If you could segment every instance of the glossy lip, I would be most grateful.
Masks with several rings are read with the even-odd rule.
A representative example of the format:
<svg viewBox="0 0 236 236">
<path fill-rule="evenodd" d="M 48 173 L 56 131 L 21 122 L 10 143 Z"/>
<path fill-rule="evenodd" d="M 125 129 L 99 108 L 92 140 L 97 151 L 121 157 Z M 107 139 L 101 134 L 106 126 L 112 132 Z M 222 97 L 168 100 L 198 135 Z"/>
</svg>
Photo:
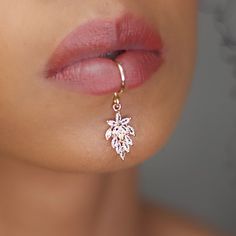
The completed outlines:
<svg viewBox="0 0 236 236">
<path fill-rule="evenodd" d="M 125 72 L 127 88 L 133 88 L 141 85 L 145 81 L 149 79 L 153 73 L 157 71 L 163 61 L 162 54 L 163 45 L 160 35 L 144 20 L 130 14 L 126 14 L 114 20 L 110 19 L 98 19 L 87 23 L 79 27 L 73 31 L 59 44 L 49 61 L 46 68 L 46 78 L 50 81 L 63 85 L 63 87 L 73 89 L 90 94 L 97 95 L 101 95 L 117 91 L 119 90 L 121 82 L 120 75 L 116 63 L 111 59 L 106 57 L 106 54 L 117 51 L 123 52 L 115 58 L 123 67 Z"/>
</svg>

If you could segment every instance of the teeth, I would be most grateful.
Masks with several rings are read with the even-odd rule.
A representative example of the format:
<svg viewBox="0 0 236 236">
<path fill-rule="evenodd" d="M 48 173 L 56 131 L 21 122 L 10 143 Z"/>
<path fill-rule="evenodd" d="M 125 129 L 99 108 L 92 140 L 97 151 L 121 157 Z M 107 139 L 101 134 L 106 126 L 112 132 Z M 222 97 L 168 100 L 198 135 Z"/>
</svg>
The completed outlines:
<svg viewBox="0 0 236 236">
<path fill-rule="evenodd" d="M 121 54 L 125 52 L 125 50 L 116 50 L 118 51 L 109 52 L 105 54 L 101 55 L 101 57 L 109 58 L 109 59 L 113 60 L 117 59 L 115 58 L 117 57 Z"/>
</svg>

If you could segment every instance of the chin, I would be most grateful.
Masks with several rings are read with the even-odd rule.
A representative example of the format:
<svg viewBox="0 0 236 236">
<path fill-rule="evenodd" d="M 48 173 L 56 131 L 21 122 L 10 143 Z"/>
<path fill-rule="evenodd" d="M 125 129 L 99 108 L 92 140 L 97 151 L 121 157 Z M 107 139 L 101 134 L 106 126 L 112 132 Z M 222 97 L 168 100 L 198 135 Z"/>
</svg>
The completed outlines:
<svg viewBox="0 0 236 236">
<path fill-rule="evenodd" d="M 113 172 L 130 168 L 137 166 L 152 157 L 156 153 L 158 153 L 167 142 L 168 139 L 173 128 L 169 126 L 169 129 L 165 129 L 165 132 L 154 132 L 159 128 L 153 129 L 153 126 L 145 126 L 144 128 L 139 130 L 139 135 L 136 136 L 134 140 L 134 145 L 123 161 L 120 157 L 111 147 L 109 143 L 103 138 L 95 140 L 94 137 L 99 137 L 99 135 L 93 134 L 89 139 L 89 136 L 81 142 L 77 142 L 75 136 L 71 137 L 71 132 L 67 136 L 64 132 L 62 137 L 59 136 L 52 138 L 53 142 L 47 140 L 47 143 L 41 144 L 40 149 L 32 146 L 27 148 L 27 152 L 21 152 L 21 155 L 18 154 L 16 159 L 37 167 L 59 172 L 76 173 L 104 173 Z"/>
</svg>

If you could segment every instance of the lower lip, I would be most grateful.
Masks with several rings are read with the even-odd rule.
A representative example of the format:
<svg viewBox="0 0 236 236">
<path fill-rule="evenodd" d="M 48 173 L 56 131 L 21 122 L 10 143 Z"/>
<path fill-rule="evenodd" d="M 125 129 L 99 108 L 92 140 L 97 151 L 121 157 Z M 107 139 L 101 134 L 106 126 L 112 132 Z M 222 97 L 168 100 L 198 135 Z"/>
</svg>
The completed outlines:
<svg viewBox="0 0 236 236">
<path fill-rule="evenodd" d="M 121 84 L 121 79 L 119 70 L 116 62 L 110 59 L 106 58 L 90 58 L 70 65 L 65 68 L 61 71 L 57 73 L 50 77 L 49 81 L 55 82 L 59 85 L 64 87 L 67 89 L 74 90 L 94 95 L 102 95 L 114 92 L 119 91 Z M 162 58 L 160 54 L 154 52 L 142 50 L 131 50 L 119 55 L 116 59 L 123 67 L 126 79 L 126 88 L 134 88 L 139 86 L 151 77 L 158 69 L 162 63 Z"/>
</svg>

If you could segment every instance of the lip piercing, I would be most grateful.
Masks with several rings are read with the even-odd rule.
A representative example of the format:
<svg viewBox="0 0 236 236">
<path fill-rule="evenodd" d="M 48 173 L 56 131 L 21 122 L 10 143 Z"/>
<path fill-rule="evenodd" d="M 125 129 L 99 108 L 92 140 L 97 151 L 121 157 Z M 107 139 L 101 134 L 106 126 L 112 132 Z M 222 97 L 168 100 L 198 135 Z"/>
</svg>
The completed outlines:
<svg viewBox="0 0 236 236">
<path fill-rule="evenodd" d="M 121 94 L 123 94 L 125 90 L 126 80 L 124 69 L 121 63 L 115 61 L 117 65 L 120 75 L 121 81 L 121 85 L 119 91 L 115 92 L 113 98 L 113 102 L 112 107 L 115 113 L 115 119 L 113 120 L 107 120 L 107 125 L 108 123 L 109 127 L 106 131 L 105 136 L 106 140 L 110 140 L 111 138 L 111 145 L 112 147 L 120 157 L 123 160 L 125 160 L 126 154 L 130 152 L 130 146 L 133 146 L 133 142 L 130 136 L 135 136 L 135 132 L 133 127 L 129 125 L 129 123 L 131 119 L 130 117 L 122 118 L 120 111 L 121 111 L 121 107 L 120 98 Z"/>
<path fill-rule="evenodd" d="M 120 75 L 121 81 L 121 86 L 119 91 L 114 93 L 113 100 L 113 110 L 116 111 L 120 110 L 121 108 L 120 99 L 120 95 L 124 92 L 125 88 L 125 82 L 126 80 L 123 67 L 122 66 L 119 62 L 116 62 L 117 64 Z"/>
</svg>

